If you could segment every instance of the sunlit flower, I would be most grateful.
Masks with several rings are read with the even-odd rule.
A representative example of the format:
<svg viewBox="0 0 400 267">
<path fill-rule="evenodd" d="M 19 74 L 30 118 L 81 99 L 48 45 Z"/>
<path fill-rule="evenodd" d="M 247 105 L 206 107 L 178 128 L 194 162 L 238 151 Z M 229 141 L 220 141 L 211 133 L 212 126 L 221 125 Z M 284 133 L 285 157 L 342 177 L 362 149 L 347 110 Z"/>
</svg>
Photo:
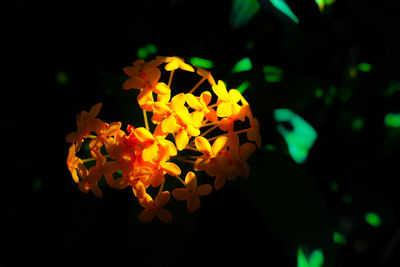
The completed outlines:
<svg viewBox="0 0 400 267">
<path fill-rule="evenodd" d="M 77 174 L 77 169 L 79 165 L 83 165 L 83 163 L 81 159 L 77 157 L 76 156 L 76 148 L 75 144 L 72 144 L 69 149 L 69 152 L 67 160 L 67 164 L 68 168 L 71 173 L 73 180 L 77 183 L 79 183 L 79 178 Z"/>
</svg>

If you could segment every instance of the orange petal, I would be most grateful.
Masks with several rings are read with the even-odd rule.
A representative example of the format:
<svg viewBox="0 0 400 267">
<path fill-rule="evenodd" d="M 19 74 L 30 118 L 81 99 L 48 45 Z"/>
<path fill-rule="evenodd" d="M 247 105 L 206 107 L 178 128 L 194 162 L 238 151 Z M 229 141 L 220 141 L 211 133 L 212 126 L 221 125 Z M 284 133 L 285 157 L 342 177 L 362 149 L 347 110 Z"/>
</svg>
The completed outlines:
<svg viewBox="0 0 400 267">
<path fill-rule="evenodd" d="M 138 199 L 142 199 L 145 198 L 146 194 L 146 192 L 144 184 L 142 182 L 138 181 L 132 185 L 132 190 L 134 194 Z"/>
<path fill-rule="evenodd" d="M 212 191 L 212 186 L 209 184 L 203 184 L 199 186 L 198 185 L 196 192 L 197 195 L 200 196 L 204 196 L 210 194 Z"/>
<path fill-rule="evenodd" d="M 164 178 L 164 174 L 163 170 L 159 169 L 155 169 L 152 174 L 150 178 L 150 182 L 153 187 L 158 187 L 161 183 Z"/>
<path fill-rule="evenodd" d="M 123 83 L 123 89 L 126 90 L 134 88 L 135 89 L 141 89 L 145 87 L 146 85 L 146 81 L 143 79 L 137 76 L 135 76 L 130 78 Z"/>
<path fill-rule="evenodd" d="M 136 76 L 139 75 L 139 69 L 138 67 L 128 66 L 129 67 L 124 67 L 123 70 L 125 74 L 132 77 L 132 76 Z"/>
<path fill-rule="evenodd" d="M 207 108 L 205 113 L 205 117 L 210 121 L 212 122 L 216 122 L 218 121 L 218 117 L 216 111 L 212 108 Z"/>
<path fill-rule="evenodd" d="M 218 175 L 215 180 L 214 182 L 214 186 L 216 190 L 220 190 L 226 183 L 226 177 L 223 175 Z"/>
<path fill-rule="evenodd" d="M 177 176 L 181 174 L 181 170 L 180 169 L 175 163 L 170 162 L 166 162 L 162 164 L 162 169 L 167 172 L 167 174 L 171 175 L 172 176 Z"/>
<path fill-rule="evenodd" d="M 161 71 L 157 68 L 155 67 L 149 66 L 146 64 L 142 69 L 140 75 L 140 77 L 150 82 L 154 82 L 158 81 L 161 75 Z"/>
<path fill-rule="evenodd" d="M 202 153 L 208 155 L 210 155 L 212 152 L 211 146 L 209 142 L 206 138 L 202 137 L 196 137 L 195 140 L 195 144 L 197 149 Z"/>
<path fill-rule="evenodd" d="M 157 210 L 156 214 L 157 216 L 162 222 L 167 223 L 171 222 L 173 218 L 170 212 L 164 209 L 161 209 Z"/>
<path fill-rule="evenodd" d="M 164 83 L 162 82 L 160 82 L 156 84 L 157 85 L 153 87 L 153 91 L 158 94 L 165 95 L 167 95 L 171 93 L 171 91 L 169 87 Z"/>
<path fill-rule="evenodd" d="M 119 131 L 121 127 L 121 122 L 113 122 L 111 123 L 110 123 L 106 131 L 106 135 L 109 136 L 115 136 Z"/>
<path fill-rule="evenodd" d="M 152 91 L 150 89 L 146 88 L 146 89 L 141 90 L 137 98 L 138 103 L 141 108 L 146 111 L 153 111 L 153 109 L 152 107 L 154 103 L 154 100 Z"/>
<path fill-rule="evenodd" d="M 151 141 L 154 141 L 154 137 L 151 133 L 151 132 L 147 130 L 147 129 L 143 127 L 140 127 L 133 130 L 133 131 L 136 137 L 139 141 L 143 143 Z"/>
<path fill-rule="evenodd" d="M 138 219 L 139 217 L 139 221 L 144 222 L 148 222 L 152 221 L 155 215 L 155 214 L 152 210 L 148 209 L 143 210 L 141 213 L 140 212 Z"/>
<path fill-rule="evenodd" d="M 211 102 L 212 98 L 212 94 L 208 91 L 203 92 L 200 96 L 200 102 L 204 105 L 206 106 Z"/>
<path fill-rule="evenodd" d="M 190 212 L 193 212 L 197 210 L 200 206 L 200 201 L 199 197 L 196 196 L 188 198 L 187 203 L 187 207 Z"/>
<path fill-rule="evenodd" d="M 177 188 L 172 191 L 172 194 L 174 198 L 180 201 L 186 200 L 188 197 L 188 192 L 186 188 Z"/>
<path fill-rule="evenodd" d="M 93 194 L 98 198 L 103 198 L 103 193 L 99 187 L 98 188 L 97 184 L 92 184 L 91 188 L 90 188 Z"/>
<path fill-rule="evenodd" d="M 154 201 L 155 206 L 159 208 L 163 207 L 164 205 L 168 203 L 170 199 L 170 195 L 169 191 L 163 191 L 158 194 Z"/>
<path fill-rule="evenodd" d="M 90 110 L 88 114 L 88 117 L 93 119 L 94 118 L 98 115 L 102 106 L 102 105 L 101 101 L 100 103 L 93 105 Z"/>
<path fill-rule="evenodd" d="M 224 131 L 229 131 L 227 132 L 233 131 L 234 125 L 234 121 L 232 119 L 224 118 L 220 120 L 218 126 L 219 124 L 219 128 Z"/>
<path fill-rule="evenodd" d="M 185 185 L 188 190 L 190 190 L 195 191 L 195 190 L 197 186 L 197 180 L 196 175 L 192 172 L 191 171 L 187 173 L 185 179 Z"/>
<path fill-rule="evenodd" d="M 177 122 L 174 115 L 172 114 L 171 114 L 161 122 L 161 128 L 163 132 L 168 133 L 174 133 L 178 131 L 181 127 Z"/>
</svg>

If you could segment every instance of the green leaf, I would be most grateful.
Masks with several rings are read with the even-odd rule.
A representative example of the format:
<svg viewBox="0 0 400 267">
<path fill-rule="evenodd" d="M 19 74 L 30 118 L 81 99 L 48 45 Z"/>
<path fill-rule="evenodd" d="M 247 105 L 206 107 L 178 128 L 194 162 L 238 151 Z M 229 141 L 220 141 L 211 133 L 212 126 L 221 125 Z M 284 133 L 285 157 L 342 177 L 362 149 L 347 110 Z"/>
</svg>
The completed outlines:
<svg viewBox="0 0 400 267">
<path fill-rule="evenodd" d="M 260 6 L 257 0 L 233 0 L 232 3 L 232 8 L 230 16 L 230 23 L 232 27 L 232 28 L 236 29 L 241 27 L 248 23 L 259 10 Z"/>
<path fill-rule="evenodd" d="M 296 23 L 298 24 L 299 23 L 299 19 L 297 17 L 292 11 L 288 5 L 287 5 L 285 1 L 281 0 L 270 0 L 270 2 L 273 6 L 279 10 L 291 19 Z"/>
</svg>

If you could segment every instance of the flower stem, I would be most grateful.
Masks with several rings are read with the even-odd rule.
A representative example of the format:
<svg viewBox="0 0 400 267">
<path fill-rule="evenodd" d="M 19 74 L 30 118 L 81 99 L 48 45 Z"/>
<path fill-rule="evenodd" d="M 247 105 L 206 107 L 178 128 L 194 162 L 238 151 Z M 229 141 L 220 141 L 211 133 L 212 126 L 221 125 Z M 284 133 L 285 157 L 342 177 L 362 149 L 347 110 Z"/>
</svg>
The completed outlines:
<svg viewBox="0 0 400 267">
<path fill-rule="evenodd" d="M 161 183 L 160 188 L 158 193 L 159 195 L 162 191 L 164 187 L 165 183 L 165 177 L 164 177 Z"/>
<path fill-rule="evenodd" d="M 148 131 L 149 130 L 149 126 L 148 122 L 147 113 L 144 109 L 143 111 L 143 115 L 144 117 L 145 127 Z"/>
<path fill-rule="evenodd" d="M 190 95 L 192 93 L 205 81 L 206 77 L 203 77 L 189 92 Z"/>
<path fill-rule="evenodd" d="M 174 73 L 175 70 L 172 70 L 170 73 L 168 84 L 169 89 L 170 88 L 172 81 L 172 80 Z"/>
<path fill-rule="evenodd" d="M 184 186 L 185 184 L 185 183 L 182 178 L 179 177 L 181 176 L 175 176 Z"/>
</svg>

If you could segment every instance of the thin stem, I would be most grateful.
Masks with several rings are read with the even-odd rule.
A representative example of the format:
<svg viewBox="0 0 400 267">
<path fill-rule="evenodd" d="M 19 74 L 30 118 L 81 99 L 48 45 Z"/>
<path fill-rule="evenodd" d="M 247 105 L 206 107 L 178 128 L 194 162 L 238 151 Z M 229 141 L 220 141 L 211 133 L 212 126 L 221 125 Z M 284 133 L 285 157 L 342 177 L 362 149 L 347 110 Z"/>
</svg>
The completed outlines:
<svg viewBox="0 0 400 267">
<path fill-rule="evenodd" d="M 190 150 L 197 151 L 198 153 L 198 149 L 190 146 L 187 146 L 183 149 L 189 149 Z"/>
<path fill-rule="evenodd" d="M 186 185 L 183 179 L 179 176 L 174 176 L 184 185 Z"/>
<path fill-rule="evenodd" d="M 172 81 L 172 80 L 174 73 L 175 70 L 172 70 L 170 73 L 168 84 L 169 89 L 170 88 Z"/>
<path fill-rule="evenodd" d="M 148 122 L 147 113 L 144 109 L 143 111 L 143 115 L 144 117 L 145 127 L 148 131 L 149 130 L 149 126 Z"/>
<path fill-rule="evenodd" d="M 181 159 L 182 163 L 183 162 L 194 164 L 196 161 L 193 160 Z"/>
<path fill-rule="evenodd" d="M 83 164 L 84 163 L 94 161 L 98 159 L 94 158 L 88 158 L 86 159 L 82 159 Z M 104 155 L 105 159 L 106 158 L 110 157 L 110 155 Z"/>
<path fill-rule="evenodd" d="M 221 103 L 217 103 L 207 106 L 208 108 L 212 108 L 217 106 Z"/>
<path fill-rule="evenodd" d="M 200 136 L 204 136 L 210 132 L 218 127 L 218 124 L 215 125 L 207 130 L 208 131 L 203 132 Z"/>
<path fill-rule="evenodd" d="M 89 135 L 88 138 L 93 139 L 97 138 L 97 136 L 95 135 Z"/>
<path fill-rule="evenodd" d="M 189 94 L 193 93 L 206 79 L 206 77 L 203 77 L 189 92 Z"/>
<path fill-rule="evenodd" d="M 212 75 L 210 74 L 212 73 L 208 73 L 207 77 L 208 81 L 212 87 L 213 86 L 217 84 L 216 83 Z"/>
<path fill-rule="evenodd" d="M 162 191 L 165 184 L 165 177 L 164 177 L 161 183 L 160 188 L 158 193 L 159 195 Z"/>
<path fill-rule="evenodd" d="M 249 129 L 245 129 L 237 131 L 233 131 L 232 133 L 237 133 L 235 134 L 243 133 L 247 132 L 253 128 L 247 128 Z M 223 136 L 227 136 L 229 134 L 227 133 L 223 134 L 207 139 L 209 140 L 207 141 L 211 141 Z"/>
</svg>

